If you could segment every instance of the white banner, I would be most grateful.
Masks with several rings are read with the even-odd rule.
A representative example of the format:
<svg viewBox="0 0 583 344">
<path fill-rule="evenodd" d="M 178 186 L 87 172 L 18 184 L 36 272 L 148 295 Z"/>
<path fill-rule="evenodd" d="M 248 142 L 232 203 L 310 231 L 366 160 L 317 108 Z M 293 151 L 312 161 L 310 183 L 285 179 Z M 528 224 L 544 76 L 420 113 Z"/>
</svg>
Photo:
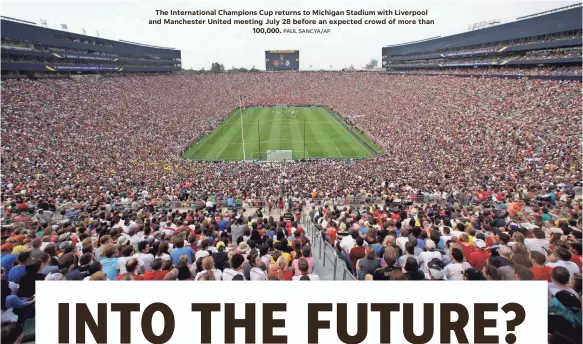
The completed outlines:
<svg viewBox="0 0 583 344">
<path fill-rule="evenodd" d="M 317 281 L 279 282 L 221 282 L 161 281 L 69 282 L 37 281 L 36 308 L 36 343 L 162 343 L 335 343 L 459 343 L 547 343 L 547 282 L 514 281 L 502 282 L 438 281 L 349 282 Z"/>
</svg>

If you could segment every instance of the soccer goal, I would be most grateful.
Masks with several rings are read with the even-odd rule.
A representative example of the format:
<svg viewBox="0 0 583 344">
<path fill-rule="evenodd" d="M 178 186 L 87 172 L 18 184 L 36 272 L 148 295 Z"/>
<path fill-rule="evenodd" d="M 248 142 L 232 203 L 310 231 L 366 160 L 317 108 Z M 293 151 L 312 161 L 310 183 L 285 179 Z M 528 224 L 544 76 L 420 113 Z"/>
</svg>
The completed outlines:
<svg viewBox="0 0 583 344">
<path fill-rule="evenodd" d="M 267 150 L 266 155 L 266 160 L 269 161 L 289 161 L 293 160 L 292 157 L 292 150 Z"/>
</svg>

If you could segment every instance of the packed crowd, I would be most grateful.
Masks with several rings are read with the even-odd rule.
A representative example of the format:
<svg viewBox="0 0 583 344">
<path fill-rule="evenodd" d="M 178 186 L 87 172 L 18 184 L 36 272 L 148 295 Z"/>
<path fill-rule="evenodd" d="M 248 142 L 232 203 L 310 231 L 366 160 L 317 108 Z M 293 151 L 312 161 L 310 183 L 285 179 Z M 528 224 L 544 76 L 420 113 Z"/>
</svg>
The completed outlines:
<svg viewBox="0 0 583 344">
<path fill-rule="evenodd" d="M 486 75 L 545 75 L 568 76 L 581 76 L 583 69 L 579 66 L 562 66 L 560 67 L 535 67 L 527 68 L 505 67 L 482 67 L 476 68 L 472 67 L 468 68 L 462 68 L 458 67 L 454 68 L 445 68 L 437 69 L 433 68 L 411 69 L 406 71 L 394 70 L 390 73 L 417 74 L 423 74 L 427 73 L 434 74 L 463 74 Z"/>
<path fill-rule="evenodd" d="M 352 271 L 358 280 L 388 280 L 441 281 L 464 280 L 475 281 L 484 280 L 536 280 L 548 282 L 549 331 L 552 343 L 581 343 L 582 267 L 582 229 L 581 203 L 574 200 L 572 189 L 554 192 L 550 198 L 524 198 L 496 206 L 490 201 L 474 206 L 464 207 L 453 198 L 441 204 L 406 205 L 392 202 L 381 207 L 345 208 L 313 208 L 309 214 L 318 225 L 319 232 L 337 251 L 344 260 L 348 270 Z M 489 200 L 488 193 L 482 196 Z"/>
<path fill-rule="evenodd" d="M 4 80 L 2 90 L 2 288 L 4 317 L 22 322 L 34 315 L 34 280 L 295 280 L 316 279 L 310 244 L 303 227 L 297 221 L 302 203 L 321 199 L 381 199 L 380 209 L 313 209 L 311 215 L 360 279 L 501 278 L 533 279 L 532 273 L 550 280 L 549 297 L 560 326 L 581 326 L 571 299 L 558 288 L 577 298 L 580 292 L 581 220 L 581 86 L 580 82 L 387 75 L 376 73 L 251 73 L 212 75 L 135 77 L 69 80 Z M 361 160 L 319 160 L 288 163 L 232 162 L 196 162 L 183 160 L 181 152 L 196 137 L 201 137 L 223 122 L 242 99 L 243 105 L 312 104 L 329 106 L 364 132 L 385 150 L 380 156 Z M 274 208 L 289 209 L 278 221 L 256 213 L 218 211 L 225 200 L 230 208 L 255 199 L 268 200 Z M 186 212 L 159 208 L 168 201 L 184 201 L 195 206 Z M 403 202 L 440 204 L 436 207 L 399 207 Z M 532 272 L 535 265 L 545 271 Z"/>
<path fill-rule="evenodd" d="M 580 83 L 563 81 L 480 79 L 422 76 L 391 76 L 374 73 L 313 73 L 248 73 L 220 75 L 137 77 L 75 80 L 23 81 L 6 80 L 3 85 L 2 122 L 2 202 L 22 201 L 33 202 L 40 198 L 58 203 L 117 202 L 122 192 L 131 198 L 166 201 L 173 199 L 206 199 L 210 194 L 222 199 L 229 195 L 264 198 L 281 192 L 298 197 L 363 195 L 380 196 L 393 194 L 382 182 L 407 185 L 407 192 L 444 190 L 447 194 L 470 193 L 485 187 L 509 196 L 519 186 L 541 194 L 552 184 L 576 182 L 581 179 L 581 160 L 578 134 L 581 130 L 579 111 L 581 104 Z M 324 160 L 286 164 L 233 163 L 185 161 L 181 156 L 181 149 L 220 124 L 239 103 L 239 93 L 245 106 L 293 103 L 328 105 L 372 137 L 385 151 L 381 156 L 365 160 Z"/>
</svg>

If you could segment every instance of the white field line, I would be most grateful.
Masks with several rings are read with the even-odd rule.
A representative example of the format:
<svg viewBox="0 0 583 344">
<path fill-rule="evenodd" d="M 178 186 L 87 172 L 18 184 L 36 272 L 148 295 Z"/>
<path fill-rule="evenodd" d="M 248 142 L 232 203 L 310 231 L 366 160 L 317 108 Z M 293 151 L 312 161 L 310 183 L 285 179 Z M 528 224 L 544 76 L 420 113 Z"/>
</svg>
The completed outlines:
<svg viewBox="0 0 583 344">
<path fill-rule="evenodd" d="M 201 148 L 208 143 L 214 135 L 216 135 L 218 132 L 224 130 L 222 129 L 228 122 L 232 121 L 232 118 L 230 118 L 230 119 L 223 123 L 218 127 L 216 129 L 211 136 L 207 138 L 206 137 L 202 138 L 205 140 L 204 141 L 197 149 L 192 152 L 189 153 L 188 156 L 191 157 Z"/>
<path fill-rule="evenodd" d="M 343 157 L 343 155 L 339 149 L 338 148 L 334 141 L 332 141 L 335 147 L 342 157 Z"/>
</svg>

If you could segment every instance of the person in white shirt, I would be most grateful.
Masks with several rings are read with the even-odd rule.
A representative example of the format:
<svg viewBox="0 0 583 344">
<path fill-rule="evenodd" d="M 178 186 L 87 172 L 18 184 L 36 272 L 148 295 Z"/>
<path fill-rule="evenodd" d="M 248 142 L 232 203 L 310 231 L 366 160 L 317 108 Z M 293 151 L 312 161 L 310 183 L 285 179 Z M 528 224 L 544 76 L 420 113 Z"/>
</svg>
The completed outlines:
<svg viewBox="0 0 583 344">
<path fill-rule="evenodd" d="M 403 253 L 406 249 L 405 244 L 410 241 L 408 236 L 409 234 L 407 230 L 403 229 L 401 229 L 401 236 L 396 239 L 397 244 L 401 249 Z"/>
<path fill-rule="evenodd" d="M 200 279 L 202 275 L 206 273 L 207 275 L 207 280 L 214 280 L 221 281 L 223 278 L 223 273 L 219 270 L 214 268 L 214 261 L 212 257 L 213 256 L 208 256 L 203 259 L 202 264 L 203 271 L 198 272 L 193 280 L 197 281 Z"/>
<path fill-rule="evenodd" d="M 464 280 L 464 274 L 465 270 L 471 268 L 470 264 L 464 261 L 464 257 L 463 252 L 460 248 L 456 247 L 452 247 L 450 253 L 453 262 L 447 265 L 443 271 L 447 280 Z"/>
<path fill-rule="evenodd" d="M 168 220 L 165 224 L 165 225 L 160 224 L 161 231 L 166 235 L 174 235 L 176 227 L 177 229 L 178 227 L 174 224 L 173 224 L 171 220 Z"/>
<path fill-rule="evenodd" d="M 133 256 L 144 263 L 143 264 L 144 272 L 150 270 L 151 270 L 151 264 L 154 259 L 154 255 L 149 253 L 150 249 L 150 244 L 146 241 L 142 241 L 138 243 L 138 253 L 137 253 Z"/>
<path fill-rule="evenodd" d="M 550 241 L 546 238 L 544 230 L 536 227 L 533 231 L 534 238 L 525 238 L 524 243 L 527 247 L 529 251 L 537 251 L 545 255 L 546 255 L 550 247 Z"/>
<path fill-rule="evenodd" d="M 421 269 L 424 273 L 428 273 L 428 263 L 432 260 L 436 258 L 440 260 L 443 258 L 440 252 L 435 250 L 436 246 L 435 242 L 430 239 L 426 239 L 425 242 L 426 250 L 419 255 L 418 260 Z"/>
<path fill-rule="evenodd" d="M 565 268 L 569 271 L 570 275 L 581 272 L 581 270 L 577 264 L 571 261 L 571 254 L 568 249 L 563 247 L 559 247 L 554 253 L 553 255 L 549 256 L 547 260 L 550 262 L 545 265 L 553 268 L 559 266 L 561 266 Z"/>
<path fill-rule="evenodd" d="M 134 249 L 132 245 L 127 245 L 122 247 L 121 252 L 122 257 L 118 257 L 118 266 L 119 274 L 124 274 L 127 272 L 126 267 L 126 262 L 133 258 L 134 253 Z M 138 262 L 138 270 L 137 268 L 136 272 L 144 273 L 144 263 L 140 258 L 136 258 Z"/>
<path fill-rule="evenodd" d="M 230 281 L 236 279 L 245 280 L 243 269 L 243 264 L 245 259 L 241 253 L 237 253 L 232 256 L 230 260 L 231 268 L 224 269 L 222 277 L 224 281 Z"/>
<path fill-rule="evenodd" d="M 351 249 L 356 245 L 356 238 L 360 232 L 357 230 L 352 229 L 354 230 L 351 230 L 350 235 L 345 236 L 340 242 L 340 246 L 344 253 L 347 255 L 349 254 Z"/>
<path fill-rule="evenodd" d="M 203 239 L 201 242 L 200 247 L 195 254 L 195 261 L 198 261 L 199 258 L 203 258 L 208 256 L 210 255 L 209 250 L 209 240 L 207 239 Z"/>
<path fill-rule="evenodd" d="M 250 271 L 250 280 L 253 281 L 263 281 L 267 280 L 267 273 L 260 267 L 263 266 L 260 256 L 258 255 L 260 254 L 256 254 L 250 264 L 252 267 Z"/>
</svg>

